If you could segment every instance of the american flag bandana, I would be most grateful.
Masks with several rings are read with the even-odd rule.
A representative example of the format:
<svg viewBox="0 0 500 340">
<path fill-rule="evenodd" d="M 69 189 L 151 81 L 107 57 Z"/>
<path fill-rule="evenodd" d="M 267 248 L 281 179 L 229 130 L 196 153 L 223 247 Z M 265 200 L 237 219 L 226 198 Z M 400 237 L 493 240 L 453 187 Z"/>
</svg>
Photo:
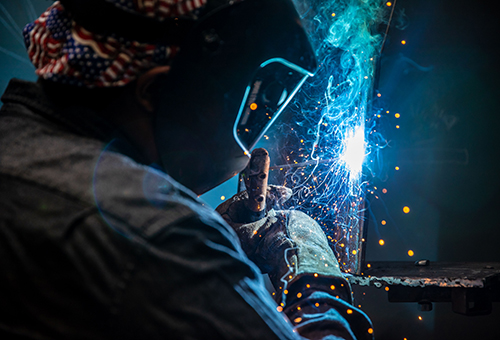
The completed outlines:
<svg viewBox="0 0 500 340">
<path fill-rule="evenodd" d="M 113 35 L 107 36 L 95 34 L 78 25 L 64 8 L 60 2 L 56 1 L 53 5 L 46 10 L 39 18 L 25 27 L 23 31 L 24 38 L 29 57 L 36 69 L 36 74 L 43 79 L 66 84 L 89 88 L 100 87 L 113 87 L 122 86 L 132 81 L 142 73 L 156 66 L 168 64 L 179 48 L 165 43 L 152 44 L 129 40 L 125 38 Z M 201 8 L 208 0 L 102 0 L 111 3 L 119 9 L 143 15 L 161 21 L 165 19 L 179 16 L 196 18 L 197 9 Z"/>
</svg>

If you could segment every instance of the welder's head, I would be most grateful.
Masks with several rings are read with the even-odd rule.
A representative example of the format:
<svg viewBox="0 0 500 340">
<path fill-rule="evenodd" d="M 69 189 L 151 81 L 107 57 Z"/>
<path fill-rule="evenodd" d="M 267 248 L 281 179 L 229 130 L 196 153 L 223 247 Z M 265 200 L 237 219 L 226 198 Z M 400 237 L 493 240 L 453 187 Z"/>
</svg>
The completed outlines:
<svg viewBox="0 0 500 340">
<path fill-rule="evenodd" d="M 313 75 L 316 67 L 315 58 L 291 0 L 244 0 L 240 2 L 223 5 L 200 20 L 180 49 L 172 64 L 172 69 L 156 86 L 157 109 L 156 134 L 162 163 L 172 176 L 199 194 L 204 192 L 223 182 L 242 170 L 248 162 L 250 151 L 277 117 L 307 77 Z"/>
<path fill-rule="evenodd" d="M 200 195 L 241 171 L 248 162 L 250 151 L 281 112 L 308 76 L 312 76 L 316 68 L 315 57 L 291 0 L 243 0 L 237 1 L 211 0 L 204 6 L 204 0 L 165 1 L 161 0 L 125 1 L 105 0 L 61 0 L 62 4 L 71 11 L 79 35 L 71 34 L 74 39 L 73 53 L 58 61 L 63 72 L 58 71 L 57 61 L 39 67 L 32 56 L 39 75 L 46 79 L 87 87 L 122 86 L 157 66 L 171 65 L 169 72 L 157 77 L 149 87 L 154 117 L 154 131 L 160 166 L 181 183 Z M 27 40 L 34 40 L 36 27 L 24 32 Z M 76 48 L 82 51 L 83 56 L 74 57 Z M 138 2 L 144 6 L 141 13 L 137 13 Z M 89 3 L 96 7 L 89 11 Z M 55 23 L 46 19 L 46 25 Z M 74 65 L 67 63 L 72 57 Z"/>
</svg>

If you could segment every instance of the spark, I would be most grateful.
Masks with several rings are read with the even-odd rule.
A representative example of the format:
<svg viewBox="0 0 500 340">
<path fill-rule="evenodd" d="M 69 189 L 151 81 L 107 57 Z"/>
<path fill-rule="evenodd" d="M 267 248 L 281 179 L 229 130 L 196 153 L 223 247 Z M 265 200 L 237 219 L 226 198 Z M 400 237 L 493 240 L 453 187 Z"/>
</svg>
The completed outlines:
<svg viewBox="0 0 500 340">
<path fill-rule="evenodd" d="M 287 148 L 279 149 L 288 164 L 281 164 L 269 169 L 284 171 L 286 185 L 293 187 L 294 195 L 287 203 L 287 208 L 301 210 L 317 221 L 331 240 L 330 245 L 337 253 L 343 271 L 354 270 L 359 254 L 355 245 L 361 238 L 358 231 L 363 218 L 365 190 L 366 184 L 363 178 L 363 169 L 372 172 L 370 161 L 387 143 L 376 128 L 377 111 L 371 109 L 376 60 L 382 37 L 373 34 L 377 19 L 383 20 L 384 14 L 392 9 L 374 0 L 356 2 L 341 0 L 333 2 L 324 2 L 314 11 L 299 13 L 302 17 L 318 59 L 319 68 L 315 76 L 308 79 L 289 107 L 294 116 L 292 125 L 283 125 L 276 134 L 287 136 Z"/>
<path fill-rule="evenodd" d="M 365 158 L 365 146 L 364 131 L 362 127 L 358 127 L 355 131 L 348 134 L 345 140 L 345 150 L 340 159 L 345 162 L 349 170 L 351 175 L 355 178 L 357 178 L 361 172 L 363 162 Z"/>
</svg>

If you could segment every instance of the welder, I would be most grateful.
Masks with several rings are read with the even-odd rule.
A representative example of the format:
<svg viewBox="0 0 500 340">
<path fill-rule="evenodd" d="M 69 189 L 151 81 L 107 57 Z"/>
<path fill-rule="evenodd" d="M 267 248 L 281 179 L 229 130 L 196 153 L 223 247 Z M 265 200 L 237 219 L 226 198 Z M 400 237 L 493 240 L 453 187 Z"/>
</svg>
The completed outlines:
<svg viewBox="0 0 500 340">
<path fill-rule="evenodd" d="M 4 94 L 0 118 L 0 288 L 3 293 L 0 308 L 0 335 L 2 339 L 325 339 L 371 339 L 373 331 L 368 317 L 351 305 L 351 291 L 319 225 L 304 213 L 273 209 L 291 193 L 284 187 L 269 187 L 266 207 L 261 216 L 243 221 L 249 193 L 242 192 L 220 206 L 217 214 L 196 197 L 245 169 L 252 149 L 304 82 L 317 68 L 315 57 L 291 0 L 62 0 L 55 3 L 23 31 L 28 54 L 40 79 L 35 83 L 13 79 Z M 268 273 L 276 289 L 274 300 L 263 284 L 262 273 Z"/>
</svg>

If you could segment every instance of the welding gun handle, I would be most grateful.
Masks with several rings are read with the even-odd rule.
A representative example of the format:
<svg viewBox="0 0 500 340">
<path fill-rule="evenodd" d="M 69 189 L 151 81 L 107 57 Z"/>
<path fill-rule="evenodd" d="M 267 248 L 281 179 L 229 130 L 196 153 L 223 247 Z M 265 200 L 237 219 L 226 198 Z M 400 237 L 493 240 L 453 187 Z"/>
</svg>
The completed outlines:
<svg viewBox="0 0 500 340">
<path fill-rule="evenodd" d="M 263 148 L 259 148 L 252 151 L 250 162 L 244 172 L 244 178 L 248 196 L 247 206 L 250 211 L 259 215 L 264 214 L 265 216 L 266 197 L 268 182 L 270 159 L 268 151 Z"/>
</svg>

